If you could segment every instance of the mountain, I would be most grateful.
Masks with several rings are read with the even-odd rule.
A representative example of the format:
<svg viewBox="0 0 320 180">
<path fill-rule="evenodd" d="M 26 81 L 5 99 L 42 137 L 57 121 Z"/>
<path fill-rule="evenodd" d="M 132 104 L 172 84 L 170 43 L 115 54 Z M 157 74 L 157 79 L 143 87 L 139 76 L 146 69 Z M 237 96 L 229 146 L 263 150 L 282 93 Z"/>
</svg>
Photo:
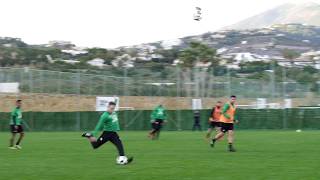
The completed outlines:
<svg viewBox="0 0 320 180">
<path fill-rule="evenodd" d="M 290 24 L 294 23 L 305 24 L 311 25 L 320 26 L 320 4 L 309 2 L 310 3 L 294 4 L 285 4 L 257 15 L 244 20 L 223 29 L 252 29 L 259 28 L 268 27 L 275 24 Z"/>
<path fill-rule="evenodd" d="M 223 30 L 214 32 L 210 32 L 199 35 L 181 38 L 178 44 L 174 44 L 171 48 L 181 50 L 187 47 L 192 42 L 197 41 L 205 44 L 212 48 L 219 50 L 225 49 L 222 54 L 229 53 L 235 53 L 248 52 L 262 55 L 275 56 L 281 56 L 283 49 L 290 49 L 302 53 L 310 51 L 320 51 L 320 26 L 315 26 L 299 24 L 276 24 L 278 25 L 273 25 L 267 28 L 258 28 L 246 30 Z M 144 45 L 153 45 L 157 50 L 165 48 L 161 42 Z M 137 46 L 133 48 L 142 48 Z"/>
</svg>

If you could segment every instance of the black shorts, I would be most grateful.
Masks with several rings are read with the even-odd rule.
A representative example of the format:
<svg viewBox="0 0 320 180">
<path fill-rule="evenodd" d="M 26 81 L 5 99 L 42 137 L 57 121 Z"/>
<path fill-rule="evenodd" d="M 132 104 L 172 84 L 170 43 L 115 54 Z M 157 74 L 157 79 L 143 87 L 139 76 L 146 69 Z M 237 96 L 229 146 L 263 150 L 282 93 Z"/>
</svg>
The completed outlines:
<svg viewBox="0 0 320 180">
<path fill-rule="evenodd" d="M 24 132 L 24 130 L 22 126 L 23 125 L 17 125 L 17 129 L 16 130 L 15 125 L 10 125 L 11 134 L 12 133 L 20 133 Z"/>
<path fill-rule="evenodd" d="M 221 127 L 221 123 L 219 122 L 213 122 L 215 121 L 209 123 L 209 128 Z"/>
<path fill-rule="evenodd" d="M 152 124 L 152 129 L 157 130 L 155 131 L 159 131 L 162 127 L 163 121 L 162 119 L 156 119 L 155 122 L 152 123 L 151 126 Z"/>
<path fill-rule="evenodd" d="M 109 141 L 113 142 L 112 143 L 121 141 L 119 136 L 118 136 L 117 132 L 107 131 L 103 131 L 103 132 L 99 138 L 97 138 L 97 140 L 93 145 L 94 148 L 98 148 L 99 147 L 105 143 Z"/>
<path fill-rule="evenodd" d="M 221 123 L 221 131 L 225 133 L 229 131 L 229 130 L 233 130 L 234 128 L 234 124 L 232 123 Z"/>
</svg>

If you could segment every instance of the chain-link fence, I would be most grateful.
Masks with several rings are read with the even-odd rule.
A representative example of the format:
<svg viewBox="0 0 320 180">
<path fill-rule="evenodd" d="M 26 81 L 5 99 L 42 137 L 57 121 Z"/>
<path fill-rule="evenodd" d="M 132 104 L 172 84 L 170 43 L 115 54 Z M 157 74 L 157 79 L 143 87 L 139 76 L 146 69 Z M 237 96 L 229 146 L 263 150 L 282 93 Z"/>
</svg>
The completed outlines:
<svg viewBox="0 0 320 180">
<path fill-rule="evenodd" d="M 191 70 L 178 68 L 168 78 L 138 77 L 131 77 L 126 74 L 127 69 L 123 69 L 123 76 L 109 76 L 92 74 L 78 73 L 61 72 L 31 69 L 27 68 L 0 68 L 0 83 L 11 82 L 19 83 L 19 87 L 20 93 L 39 93 L 62 94 L 91 95 L 107 95 L 130 96 L 157 96 L 180 97 L 195 97 L 204 98 L 213 97 L 215 98 L 226 97 L 234 94 L 241 98 L 304 98 L 310 96 L 315 98 L 319 98 L 320 92 L 320 71 L 313 77 L 319 80 L 315 83 L 305 82 L 297 82 L 289 79 L 284 75 L 281 79 L 276 81 L 274 76 L 274 72 L 269 71 L 270 76 L 269 80 L 257 80 L 240 77 L 227 73 L 222 76 L 214 76 L 214 69 L 202 68 L 195 68 Z M 304 105 L 315 105 L 313 101 Z"/>
</svg>

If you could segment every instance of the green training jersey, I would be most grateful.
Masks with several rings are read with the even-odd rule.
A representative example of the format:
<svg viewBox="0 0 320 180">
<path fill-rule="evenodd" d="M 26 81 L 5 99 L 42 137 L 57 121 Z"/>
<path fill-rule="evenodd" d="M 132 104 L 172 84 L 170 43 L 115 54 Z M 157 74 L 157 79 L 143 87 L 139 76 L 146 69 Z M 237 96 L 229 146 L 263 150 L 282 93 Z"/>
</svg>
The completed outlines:
<svg viewBox="0 0 320 180">
<path fill-rule="evenodd" d="M 21 108 L 17 107 L 16 107 L 12 110 L 11 115 L 10 125 L 21 125 L 22 123 L 22 112 Z"/>
<path fill-rule="evenodd" d="M 120 130 L 120 128 L 117 114 L 118 113 L 114 112 L 111 114 L 108 112 L 104 112 L 101 116 L 97 125 L 96 126 L 94 131 L 92 132 L 95 137 L 99 131 L 110 131 L 115 132 Z"/>
<path fill-rule="evenodd" d="M 157 119 L 165 120 L 167 117 L 165 109 L 161 106 L 157 106 L 153 111 L 151 115 L 151 121 L 153 121 Z"/>
<path fill-rule="evenodd" d="M 228 109 L 229 111 L 230 105 L 231 104 L 227 103 L 223 106 L 222 112 L 222 116 L 223 115 L 228 118 L 230 118 L 230 117 L 227 113 Z M 234 119 L 234 120 L 238 120 L 237 110 L 236 112 L 235 110 Z M 233 105 L 232 105 L 233 107 L 235 106 Z"/>
</svg>

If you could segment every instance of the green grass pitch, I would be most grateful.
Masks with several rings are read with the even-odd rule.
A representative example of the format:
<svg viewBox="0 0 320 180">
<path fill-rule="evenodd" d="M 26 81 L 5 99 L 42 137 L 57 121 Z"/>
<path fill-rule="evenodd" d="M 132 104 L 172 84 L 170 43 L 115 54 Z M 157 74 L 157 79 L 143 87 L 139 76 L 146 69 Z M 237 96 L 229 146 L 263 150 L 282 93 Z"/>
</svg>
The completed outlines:
<svg viewBox="0 0 320 180">
<path fill-rule="evenodd" d="M 98 150 L 93 150 L 87 141 L 80 137 L 81 132 L 27 133 L 22 150 L 11 150 L 7 149 L 9 133 L 0 133 L 0 180 L 112 180 L 195 180 L 230 179 L 257 180 L 261 179 L 280 180 L 313 180 L 320 179 L 320 131 L 304 131 L 300 133 L 292 131 L 237 131 L 235 146 L 239 152 L 231 153 L 226 151 L 227 145 L 226 139 L 218 143 L 213 150 L 204 140 L 204 132 L 167 132 L 163 131 L 159 141 L 148 141 L 146 132 L 120 132 L 127 154 L 135 156 L 135 161 L 127 166 L 120 166 L 115 164 L 116 150 L 112 144 L 107 143 Z"/>
</svg>

